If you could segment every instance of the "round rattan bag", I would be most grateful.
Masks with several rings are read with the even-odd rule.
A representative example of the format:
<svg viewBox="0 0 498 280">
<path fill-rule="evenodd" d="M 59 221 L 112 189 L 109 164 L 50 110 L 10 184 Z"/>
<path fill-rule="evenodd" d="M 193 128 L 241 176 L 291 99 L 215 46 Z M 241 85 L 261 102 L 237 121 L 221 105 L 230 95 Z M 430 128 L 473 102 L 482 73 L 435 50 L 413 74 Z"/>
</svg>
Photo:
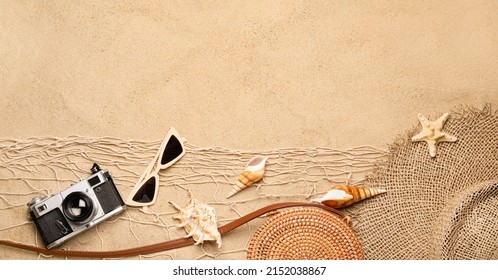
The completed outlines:
<svg viewBox="0 0 498 280">
<path fill-rule="evenodd" d="M 271 259 L 284 260 L 298 260 L 313 259 L 317 260 L 340 259 L 345 260 L 364 259 L 363 251 L 359 242 L 346 219 L 323 209 L 311 207 L 296 207 L 276 214 L 267 220 L 254 234 L 249 244 L 248 249 L 247 258 L 251 260 L 267 260 Z"/>
</svg>

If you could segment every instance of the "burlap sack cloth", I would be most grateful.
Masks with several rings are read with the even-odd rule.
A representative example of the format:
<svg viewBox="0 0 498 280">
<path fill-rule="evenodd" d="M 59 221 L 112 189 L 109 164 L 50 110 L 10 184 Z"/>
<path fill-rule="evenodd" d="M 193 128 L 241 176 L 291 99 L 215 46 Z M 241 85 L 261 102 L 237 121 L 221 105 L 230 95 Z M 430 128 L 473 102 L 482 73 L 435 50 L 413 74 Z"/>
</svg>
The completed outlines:
<svg viewBox="0 0 498 280">
<path fill-rule="evenodd" d="M 482 110 L 463 108 L 450 112 L 450 117 L 442 130 L 457 137 L 458 141 L 454 143 L 442 143 L 437 146 L 437 157 L 431 159 L 426 142 L 411 143 L 410 138 L 421 130 L 420 126 L 413 128 L 397 140 L 390 148 L 390 156 L 386 161 L 379 164 L 367 182 L 369 186 L 386 188 L 388 193 L 363 202 L 347 210 L 355 222 L 353 226 L 363 247 L 366 259 L 498 259 L 498 113 L 486 105 Z M 429 116 L 430 121 L 437 119 L 441 114 Z"/>
</svg>

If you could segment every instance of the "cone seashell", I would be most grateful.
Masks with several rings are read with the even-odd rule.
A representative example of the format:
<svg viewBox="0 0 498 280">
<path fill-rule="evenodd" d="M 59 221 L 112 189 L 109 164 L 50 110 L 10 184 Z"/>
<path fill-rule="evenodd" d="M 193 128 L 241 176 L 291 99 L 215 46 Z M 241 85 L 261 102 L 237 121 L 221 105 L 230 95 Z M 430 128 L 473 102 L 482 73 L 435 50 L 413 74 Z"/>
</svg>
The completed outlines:
<svg viewBox="0 0 498 280">
<path fill-rule="evenodd" d="M 245 170 L 239 177 L 237 182 L 232 187 L 230 192 L 226 198 L 229 198 L 245 188 L 262 179 L 265 172 L 265 167 L 268 157 L 262 156 L 257 156 L 252 159 L 249 162 L 246 166 Z"/>
<path fill-rule="evenodd" d="M 380 189 L 361 186 L 352 186 L 338 185 L 332 187 L 322 198 L 313 200 L 313 201 L 318 202 L 330 207 L 335 208 L 340 208 L 348 206 L 360 201 L 371 197 L 380 194 L 388 192 L 384 189 Z"/>
<path fill-rule="evenodd" d="M 221 236 L 217 227 L 217 219 L 214 208 L 204 203 L 199 202 L 198 200 L 194 198 L 191 192 L 189 192 L 190 198 L 189 204 L 184 209 L 174 203 L 170 202 L 179 212 L 172 217 L 181 221 L 177 227 L 184 227 L 188 237 L 192 237 L 196 241 L 195 245 L 200 244 L 207 240 L 212 241 L 216 241 L 219 249 L 222 245 Z"/>
</svg>

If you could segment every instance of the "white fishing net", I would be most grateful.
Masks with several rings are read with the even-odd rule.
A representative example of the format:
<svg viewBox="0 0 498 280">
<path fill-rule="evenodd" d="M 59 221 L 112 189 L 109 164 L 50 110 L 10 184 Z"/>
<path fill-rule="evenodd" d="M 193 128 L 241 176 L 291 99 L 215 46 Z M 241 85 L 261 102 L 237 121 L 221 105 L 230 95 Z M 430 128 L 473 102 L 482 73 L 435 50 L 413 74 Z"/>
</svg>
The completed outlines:
<svg viewBox="0 0 498 280">
<path fill-rule="evenodd" d="M 178 221 L 172 218 L 175 211 L 168 201 L 184 206 L 189 202 L 188 189 L 199 201 L 207 203 L 215 208 L 218 218 L 218 224 L 222 225 L 257 209 L 276 202 L 293 201 L 307 202 L 325 193 L 333 184 L 361 185 L 377 160 L 387 155 L 387 150 L 366 146 L 344 149 L 335 149 L 323 147 L 311 148 L 287 148 L 257 151 L 228 149 L 217 147 L 204 148 L 186 144 L 186 155 L 172 166 L 159 172 L 160 187 L 156 204 L 146 208 L 128 208 L 125 212 L 88 230 L 63 244 L 60 248 L 76 250 L 116 250 L 156 243 L 178 238 L 186 235 L 184 228 L 177 228 Z M 66 189 L 69 185 L 90 175 L 90 168 L 94 162 L 110 172 L 124 200 L 139 177 L 153 158 L 161 142 L 153 141 L 127 140 L 109 137 L 93 138 L 72 136 L 65 138 L 43 137 L 20 140 L 16 139 L 0 139 L 0 238 L 33 245 L 44 246 L 33 222 L 29 220 L 26 203 L 34 196 L 54 194 Z M 214 243 L 207 242 L 199 246 L 192 246 L 134 258 L 155 259 L 245 259 L 250 237 L 265 219 L 259 218 L 223 236 L 223 245 L 218 249 Z M 245 189 L 228 200 L 225 197 L 248 161 L 256 155 L 269 156 L 265 176 L 261 181 Z M 20 250 L 2 247 L 0 251 L 0 259 L 33 259 L 58 258 Z"/>
</svg>

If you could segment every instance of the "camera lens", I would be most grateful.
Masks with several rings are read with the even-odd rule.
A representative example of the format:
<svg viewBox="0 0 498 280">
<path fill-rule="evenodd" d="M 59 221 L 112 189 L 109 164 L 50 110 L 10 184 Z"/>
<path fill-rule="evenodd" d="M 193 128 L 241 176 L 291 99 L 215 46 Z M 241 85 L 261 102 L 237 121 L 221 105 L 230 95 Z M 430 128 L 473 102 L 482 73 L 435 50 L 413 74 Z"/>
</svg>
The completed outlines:
<svg viewBox="0 0 498 280">
<path fill-rule="evenodd" d="M 93 214 L 94 210 L 94 206 L 92 200 L 85 194 L 81 192 L 75 192 L 70 194 L 64 199 L 62 207 L 63 207 L 63 211 L 66 217 L 72 221 L 77 223 L 80 222 L 84 222 Z"/>
</svg>

